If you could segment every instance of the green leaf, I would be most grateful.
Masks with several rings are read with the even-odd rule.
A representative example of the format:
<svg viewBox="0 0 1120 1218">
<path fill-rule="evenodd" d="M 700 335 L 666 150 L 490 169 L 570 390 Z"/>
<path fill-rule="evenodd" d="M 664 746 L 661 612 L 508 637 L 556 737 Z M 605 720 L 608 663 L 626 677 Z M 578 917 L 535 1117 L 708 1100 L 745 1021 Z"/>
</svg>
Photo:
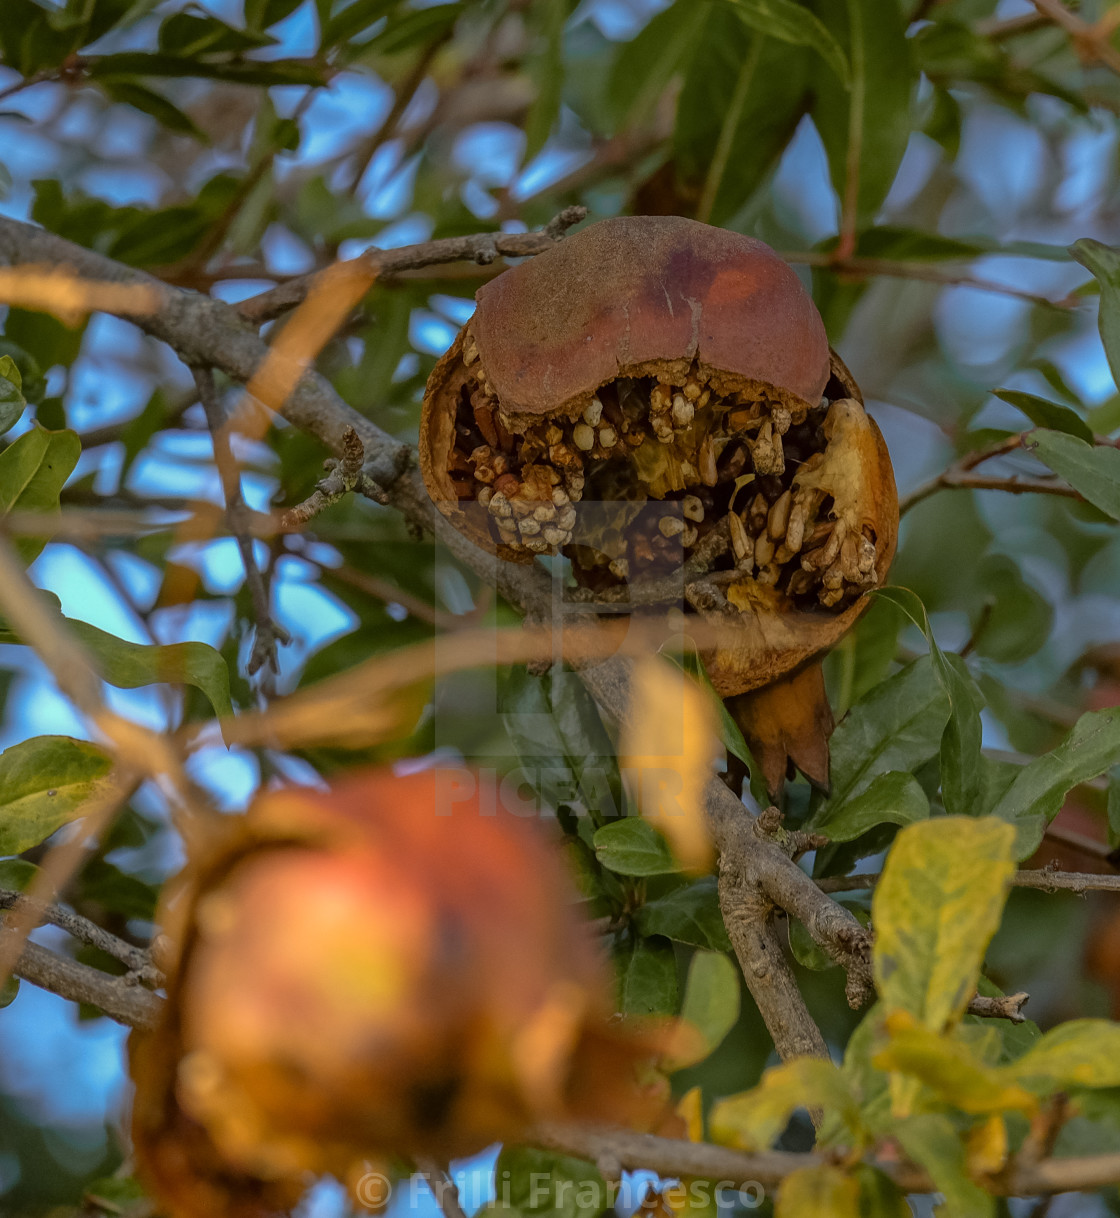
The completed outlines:
<svg viewBox="0 0 1120 1218">
<path fill-rule="evenodd" d="M 806 1057 L 795 1059 L 767 1070 L 758 1086 L 749 1091 L 717 1101 L 710 1112 L 709 1125 L 712 1141 L 749 1152 L 767 1149 L 782 1133 L 797 1108 L 816 1109 L 838 1115 L 850 1132 L 858 1134 L 862 1127 L 857 1103 L 844 1073 L 830 1061 Z"/>
<path fill-rule="evenodd" d="M 865 790 L 836 809 L 814 818 L 813 831 L 824 834 L 834 842 L 852 841 L 876 826 L 885 823 L 905 825 L 927 818 L 929 814 L 929 802 L 924 791 L 912 774 L 898 771 L 890 771 L 876 776 Z"/>
<path fill-rule="evenodd" d="M 86 1185 L 83 1196 L 84 1202 L 108 1214 L 119 1214 L 145 1200 L 143 1188 L 133 1176 L 112 1176 L 97 1179 Z"/>
<path fill-rule="evenodd" d="M 804 50 L 751 31 L 729 3 L 715 6 L 694 5 L 709 15 L 701 38 L 702 51 L 691 59 L 679 101 L 674 136 L 674 164 L 683 183 L 702 188 L 696 216 L 714 223 L 728 223 L 757 192 L 784 149 L 809 104 L 810 60 Z"/>
<path fill-rule="evenodd" d="M 524 1147 L 504 1147 L 494 1168 L 501 1198 L 516 1214 L 541 1218 L 596 1218 L 611 1205 L 607 1185 L 597 1168 L 590 1163 L 548 1151 Z"/>
<path fill-rule="evenodd" d="M 988 243 L 945 236 L 938 233 L 889 225 L 878 225 L 858 233 L 857 246 L 861 256 L 883 258 L 899 261 L 929 261 L 973 259 L 988 251 Z"/>
<path fill-rule="evenodd" d="M 1010 827 L 992 818 L 949 817 L 930 820 L 904 828 L 895 839 L 872 899 L 872 922 L 877 930 L 873 953 L 877 989 L 887 1008 L 907 1011 L 928 1027 L 938 1032 L 957 1024 L 974 992 L 987 945 L 998 926 L 1014 866 L 1011 855 L 1014 835 Z"/>
<path fill-rule="evenodd" d="M 681 942 L 718 951 L 729 951 L 731 947 L 720 911 L 715 877 L 706 877 L 690 885 L 683 886 L 663 897 L 645 903 L 635 913 L 635 923 L 642 936 L 659 935 Z"/>
<path fill-rule="evenodd" d="M 163 645 L 146 645 L 129 642 L 84 622 L 70 619 L 68 624 L 78 639 L 94 657 L 98 670 L 108 683 L 119 688 L 136 688 L 159 683 L 182 684 L 197 688 L 205 695 L 218 716 L 233 715 L 228 667 L 220 652 L 207 644 L 195 641 Z"/>
<path fill-rule="evenodd" d="M 19 979 L 13 976 L 8 976 L 0 988 L 0 1010 L 10 1005 L 18 995 L 20 984 Z"/>
<path fill-rule="evenodd" d="M 12 891 L 26 891 L 31 882 L 40 869 L 28 861 L 13 858 L 0 860 L 0 888 Z"/>
<path fill-rule="evenodd" d="M 233 715 L 228 668 L 221 654 L 208 644 L 193 641 L 166 645 L 146 645 L 129 642 L 82 621 L 61 617 L 57 597 L 43 592 L 44 608 L 54 612 L 92 656 L 99 674 L 108 683 L 119 688 L 136 688 L 158 683 L 181 684 L 195 687 L 203 693 L 219 716 Z M 0 643 L 19 643 L 23 640 L 0 618 Z"/>
<path fill-rule="evenodd" d="M 873 1065 L 881 1070 L 903 1074 L 920 1082 L 946 1104 L 972 1114 L 982 1114 L 1015 1111 L 1031 1114 L 1037 1107 L 1037 1099 L 999 1068 L 988 1064 L 959 1033 L 941 1034 L 912 1021 L 908 1015 L 901 1018 L 897 1015 L 887 1017 L 888 1043 L 873 1058 Z"/>
<path fill-rule="evenodd" d="M 1021 770 L 991 810 L 991 815 L 1012 824 L 1017 830 L 1015 857 L 1021 859 L 1029 856 L 1041 842 L 1045 827 L 1060 809 L 1068 790 L 1101 774 L 1115 763 L 1120 753 L 1120 706 L 1082 715 L 1065 739 L 1053 751 L 1037 758 Z"/>
<path fill-rule="evenodd" d="M 503 722 L 521 760 L 531 763 L 525 769 L 558 786 L 559 781 L 570 774 L 578 795 L 597 823 L 601 818 L 618 816 L 625 808 L 617 759 L 596 705 L 575 673 L 556 666 L 542 676 L 531 675 L 524 666 L 513 669 L 501 683 L 500 706 Z M 547 802 L 554 803 L 556 792 L 544 792 Z"/>
<path fill-rule="evenodd" d="M 0 435 L 4 434 L 18 421 L 26 407 L 26 401 L 22 393 L 22 379 L 18 367 L 10 355 L 0 356 Z"/>
<path fill-rule="evenodd" d="M 536 85 L 536 95 L 530 106 L 524 125 L 526 144 L 523 160 L 526 164 L 532 160 L 545 144 L 559 115 L 564 78 L 563 41 L 564 29 L 568 14 L 567 0 L 541 0 L 533 9 L 534 14 L 539 14 L 543 28 L 543 50 L 526 61 L 526 70 Z"/>
<path fill-rule="evenodd" d="M 158 46 L 160 51 L 167 54 L 196 58 L 221 54 L 238 54 L 264 46 L 275 44 L 276 40 L 270 36 L 254 30 L 240 30 L 211 15 L 187 11 L 170 13 L 161 23 L 158 34 Z"/>
<path fill-rule="evenodd" d="M 1004 663 L 1017 663 L 1035 654 L 1045 644 L 1053 623 L 1054 611 L 1049 601 L 1025 579 L 1018 563 L 1005 554 L 991 552 L 984 555 L 976 570 L 976 591 L 983 600 L 970 614 L 975 654 Z"/>
<path fill-rule="evenodd" d="M 207 142 L 205 135 L 186 114 L 160 93 L 130 79 L 110 77 L 102 80 L 102 86 L 107 94 L 113 101 L 128 105 L 154 118 L 167 130 L 188 135 L 203 142 Z"/>
<path fill-rule="evenodd" d="M 1036 427 L 1047 428 L 1074 436 L 1088 443 L 1093 444 L 1093 432 L 1085 421 L 1072 409 L 1030 393 L 1004 389 L 995 389 L 993 395 L 1020 410 Z"/>
<path fill-rule="evenodd" d="M 391 17 L 387 27 L 366 43 L 362 50 L 362 59 L 368 62 L 373 55 L 380 56 L 395 55 L 419 45 L 429 45 L 435 40 L 449 34 L 454 24 L 464 12 L 465 6 L 462 2 L 433 5 L 416 11 L 406 11 L 400 16 Z"/>
<path fill-rule="evenodd" d="M 1082 238 L 1069 247 L 1070 255 L 1091 272 L 1100 285 L 1100 299 L 1098 321 L 1100 335 L 1115 383 L 1120 389 L 1120 250 L 1089 238 Z"/>
<path fill-rule="evenodd" d="M 984 772 L 982 761 L 982 727 L 979 711 L 985 700 L 960 657 L 945 655 L 937 644 L 923 604 L 918 596 L 906 588 L 883 588 L 877 595 L 900 606 L 923 631 L 926 637 L 935 673 L 950 703 L 950 712 L 942 737 L 940 751 L 942 801 L 950 815 L 978 815 L 983 811 L 981 797 Z"/>
<path fill-rule="evenodd" d="M 857 228 L 869 227 L 894 181 L 912 130 L 911 97 L 918 80 L 901 8 L 894 0 L 815 0 L 813 7 L 836 40 L 847 52 L 852 84 L 848 90 L 842 79 L 826 67 L 815 75 L 819 82 L 812 116 L 828 155 L 832 181 L 842 201 L 852 199 Z"/>
<path fill-rule="evenodd" d="M 1108 842 L 1110 849 L 1115 850 L 1120 844 L 1120 771 L 1114 769 L 1109 778 L 1106 807 L 1107 814 Z"/>
<path fill-rule="evenodd" d="M 355 2 L 344 8 L 325 23 L 322 38 L 322 47 L 331 47 L 346 43 L 359 36 L 397 7 L 402 0 L 355 0 Z"/>
<path fill-rule="evenodd" d="M 234 83 L 262 86 L 303 85 L 315 86 L 323 84 L 323 69 L 303 61 L 230 59 L 224 58 L 209 60 L 188 55 L 123 51 L 91 59 L 87 70 L 90 77 L 99 81 L 112 77 L 135 77 L 204 78 L 219 79 Z"/>
<path fill-rule="evenodd" d="M 0 518 L 15 510 L 30 512 L 50 512 L 58 509 L 61 490 L 76 465 L 81 449 L 80 440 L 74 431 L 49 431 L 37 425 L 17 438 L 0 455 Z M 29 565 L 41 552 L 46 543 L 46 538 L 18 537 L 15 544 L 24 564 Z"/>
<path fill-rule="evenodd" d="M 1110 446 L 1095 446 L 1073 436 L 1056 431 L 1040 429 L 1032 432 L 1026 447 L 1051 469 L 1062 477 L 1092 504 L 1115 519 L 1120 519 L 1120 450 Z"/>
<path fill-rule="evenodd" d="M 664 1015 L 676 1015 L 679 1004 L 679 991 L 675 953 L 669 944 L 646 941 L 617 954 L 615 958 L 618 989 L 618 1009 L 622 1014 L 643 1016 Z"/>
<path fill-rule="evenodd" d="M 1004 1072 L 1028 1086 L 1048 1092 L 1076 1087 L 1102 1088 L 1107 1087 L 1120 1087 L 1120 1024 L 1098 1019 L 1081 1019 L 1063 1023 L 1043 1034 L 1023 1056 L 1001 1068 Z"/>
<path fill-rule="evenodd" d="M 700 35 L 708 20 L 709 7 L 691 0 L 676 0 L 669 7 L 653 16 L 633 38 L 619 47 L 611 70 L 607 88 L 607 103 L 617 129 L 624 129 L 642 120 L 660 98 L 675 75 L 687 66 L 703 41 Z"/>
<path fill-rule="evenodd" d="M 860 1218 L 912 1218 L 912 1212 L 902 1191 L 886 1173 L 865 1164 L 860 1164 L 853 1171 L 860 1184 Z"/>
<path fill-rule="evenodd" d="M 843 826 L 846 806 L 864 792 L 879 775 L 892 771 L 913 771 L 936 754 L 951 707 L 929 657 L 921 657 L 875 687 L 856 703 L 837 727 L 830 741 L 832 795 L 812 816 L 805 828 L 824 832 L 823 825 Z"/>
<path fill-rule="evenodd" d="M 61 736 L 42 736 L 17 744 L 0 754 L 0 854 L 19 854 L 43 842 L 61 826 L 83 815 L 83 809 L 98 792 L 112 767 L 111 759 L 100 749 L 88 742 Z"/>
<path fill-rule="evenodd" d="M 943 1114 L 922 1114 L 899 1121 L 893 1131 L 908 1156 L 926 1170 L 945 1199 L 943 1210 L 945 1218 L 995 1218 L 996 1201 L 970 1179 L 967 1168 L 966 1149 L 951 1120 Z"/>
<path fill-rule="evenodd" d="M 593 840 L 597 859 L 605 867 L 618 874 L 630 876 L 649 876 L 677 873 L 681 867 L 674 858 L 665 839 L 649 822 L 639 817 L 626 817 L 603 826 L 595 832 Z"/>
<path fill-rule="evenodd" d="M 851 87 L 851 75 L 847 56 L 834 35 L 811 10 L 793 0 L 724 0 L 733 6 L 735 12 L 746 25 L 758 33 L 793 45 L 809 47 L 817 52 L 846 90 Z"/>
<path fill-rule="evenodd" d="M 865 1218 L 866 1211 L 861 1208 L 861 1194 L 860 1183 L 853 1174 L 838 1166 L 824 1163 L 818 1165 L 796 1169 L 782 1180 L 774 1212 L 776 1218 Z"/>
<path fill-rule="evenodd" d="M 680 1013 L 682 1018 L 699 1030 L 703 1041 L 694 1054 L 674 1060 L 664 1068 L 671 1072 L 702 1061 L 717 1049 L 737 1022 L 740 1014 L 740 987 L 738 970 L 726 954 L 701 950 L 694 954 L 690 966 Z"/>
<path fill-rule="evenodd" d="M 252 30 L 262 30 L 267 29 L 288 17 L 302 4 L 304 0 L 245 0 L 245 22 Z"/>
</svg>

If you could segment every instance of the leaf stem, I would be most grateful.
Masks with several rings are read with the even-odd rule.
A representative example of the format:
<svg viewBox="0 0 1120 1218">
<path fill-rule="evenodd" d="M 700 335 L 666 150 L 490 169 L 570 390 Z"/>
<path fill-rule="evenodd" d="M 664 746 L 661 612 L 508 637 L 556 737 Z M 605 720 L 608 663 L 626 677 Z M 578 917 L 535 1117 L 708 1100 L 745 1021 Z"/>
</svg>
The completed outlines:
<svg viewBox="0 0 1120 1218">
<path fill-rule="evenodd" d="M 710 221 L 720 186 L 723 180 L 734 144 L 734 140 L 766 39 L 760 34 L 754 37 L 749 51 L 740 69 L 733 95 L 728 105 L 696 215 L 697 220 L 706 223 Z"/>
</svg>

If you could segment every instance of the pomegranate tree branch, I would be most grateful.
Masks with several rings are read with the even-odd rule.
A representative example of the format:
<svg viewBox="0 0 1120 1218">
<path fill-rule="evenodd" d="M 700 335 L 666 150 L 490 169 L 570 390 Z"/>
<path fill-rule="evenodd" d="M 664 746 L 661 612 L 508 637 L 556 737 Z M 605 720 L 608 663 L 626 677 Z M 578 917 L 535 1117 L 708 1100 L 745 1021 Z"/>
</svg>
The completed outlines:
<svg viewBox="0 0 1120 1218">
<path fill-rule="evenodd" d="M 836 1158 L 820 1152 L 791 1152 L 774 1150 L 749 1154 L 717 1146 L 621 1130 L 576 1126 L 548 1125 L 535 1129 L 531 1143 L 594 1162 L 612 1159 L 628 1170 L 649 1169 L 666 1178 L 700 1178 L 733 1187 L 756 1184 L 773 1189 L 796 1170 L 837 1162 Z M 1003 1196 L 1033 1196 L 1090 1190 L 1114 1184 L 1120 1177 L 1120 1152 L 1080 1158 L 1042 1158 L 1034 1162 L 1013 1160 L 1009 1170 L 987 1180 L 991 1192 Z M 898 1157 L 866 1161 L 891 1178 L 902 1191 L 913 1194 L 937 1192 L 937 1187 L 925 1171 Z"/>
<path fill-rule="evenodd" d="M 153 966 L 148 952 L 127 942 L 84 917 L 60 905 L 36 901 L 16 891 L 0 889 L 0 910 L 10 910 L 25 906 L 37 925 L 49 924 L 64 930 L 78 940 L 102 951 L 126 966 L 131 973 L 154 984 L 161 984 L 161 978 Z"/>
<path fill-rule="evenodd" d="M 930 283 L 942 286 L 965 286 L 989 293 L 1004 295 L 1036 305 L 1065 310 L 1077 307 L 1081 300 L 1075 296 L 1053 299 L 945 266 L 923 262 L 859 256 L 854 254 L 843 258 L 829 252 L 807 251 L 783 251 L 780 256 L 788 262 L 830 270 L 837 274 L 854 278 L 873 277 L 900 278 Z"/>
<path fill-rule="evenodd" d="M 563 236 L 567 229 L 585 219 L 588 210 L 581 206 L 570 206 L 561 211 L 543 230 L 527 233 L 486 233 L 440 239 L 391 250 L 371 249 L 352 262 L 380 278 L 399 272 L 459 261 L 467 261 L 486 266 L 499 257 L 527 257 L 543 252 Z M 236 308 L 241 317 L 258 325 L 275 318 L 304 300 L 318 272 L 312 272 L 289 280 L 264 293 L 241 302 Z"/>
<path fill-rule="evenodd" d="M 163 999 L 139 985 L 130 977 L 115 977 L 56 953 L 34 942 L 25 942 L 12 971 L 15 976 L 68 1000 L 92 1005 L 117 1022 L 130 1027 L 147 1028 L 154 1026 Z"/>
<path fill-rule="evenodd" d="M 1012 435 L 992 445 L 963 455 L 939 474 L 920 485 L 900 502 L 900 515 L 904 514 L 919 503 L 942 489 L 986 489 L 1018 494 L 1027 493 L 1043 493 L 1078 499 L 1083 498 L 1075 489 L 1058 478 L 1015 475 L 987 475 L 974 472 L 981 463 L 1023 449 L 1025 432 Z"/>
<path fill-rule="evenodd" d="M 247 525 L 248 509 L 242 494 L 239 465 L 231 445 L 231 427 L 216 386 L 212 368 L 196 364 L 190 367 L 199 397 L 203 406 L 212 440 L 214 459 L 221 480 L 228 524 L 238 547 L 250 595 L 255 623 L 254 641 L 247 668 L 250 677 L 265 667 L 269 682 L 279 670 L 277 647 L 290 641 L 289 632 L 273 619 L 265 575 L 257 565 Z"/>
<path fill-rule="evenodd" d="M 783 1058 L 810 1052 L 824 1053 L 824 1041 L 805 1007 L 778 939 L 779 910 L 787 909 L 803 922 L 826 950 L 852 970 L 861 993 L 867 935 L 853 916 L 816 887 L 778 842 L 752 832 L 753 816 L 721 781 L 714 780 L 707 790 L 707 812 L 721 857 L 721 902 L 732 922 L 734 943 L 747 983 Z M 307 367 L 277 410 L 291 423 L 316 438 L 337 455 L 344 458 L 351 430 L 363 444 L 364 473 L 414 528 L 433 532 L 451 555 L 535 621 L 558 618 L 551 575 L 541 566 L 506 563 L 476 546 L 435 513 L 416 465 L 414 452 L 348 406 L 324 377 Z M 225 302 L 182 290 L 25 223 L 0 217 L 0 261 L 16 266 L 66 266 L 83 278 L 147 287 L 156 304 L 150 311 L 117 314 L 170 345 L 187 362 L 217 368 L 236 381 L 247 384 L 269 354 L 269 347 L 243 315 Z M 499 253 L 526 255 L 546 249 L 585 213 L 571 208 L 540 234 L 487 234 L 375 254 L 397 266 Z M 618 658 L 582 669 L 582 679 L 608 715 L 620 721 L 629 713 L 629 661 Z"/>
</svg>

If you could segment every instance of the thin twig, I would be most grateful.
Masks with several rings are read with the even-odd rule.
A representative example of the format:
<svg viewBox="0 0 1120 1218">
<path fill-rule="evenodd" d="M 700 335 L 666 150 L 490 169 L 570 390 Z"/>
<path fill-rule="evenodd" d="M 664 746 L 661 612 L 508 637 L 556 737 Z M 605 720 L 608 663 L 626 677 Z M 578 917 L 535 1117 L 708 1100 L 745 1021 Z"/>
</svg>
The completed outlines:
<svg viewBox="0 0 1120 1218">
<path fill-rule="evenodd" d="M 458 1189 L 452 1177 L 436 1159 L 421 1156 L 415 1159 L 415 1166 L 428 1185 L 442 1213 L 445 1218 L 466 1218 L 461 1202 Z"/>
<path fill-rule="evenodd" d="M 1031 0 L 1039 13 L 1063 29 L 1069 34 L 1075 50 L 1082 59 L 1091 62 L 1095 60 L 1116 74 L 1120 74 L 1120 53 L 1088 23 L 1065 6 L 1061 0 Z"/>
<path fill-rule="evenodd" d="M 1120 891 L 1120 875 L 1066 872 L 1051 864 L 1037 869 L 1022 869 L 1016 872 L 1011 881 L 1013 886 L 1050 892 L 1069 891 L 1082 894 L 1091 891 Z M 824 892 L 833 893 L 873 889 L 879 880 L 882 873 L 870 872 L 817 879 L 817 886 Z"/>
<path fill-rule="evenodd" d="M 342 457 L 328 459 L 324 464 L 329 472 L 318 484 L 310 497 L 282 513 L 279 526 L 285 531 L 296 531 L 320 513 L 355 490 L 374 501 L 383 504 L 388 503 L 388 496 L 373 480 L 363 473 L 364 445 L 354 428 L 348 428 L 344 435 Z"/>
<path fill-rule="evenodd" d="M 0 102 L 4 101 L 18 93 L 39 84 L 55 78 L 55 71 L 41 70 L 25 78 L 18 80 L 0 91 Z"/>
<path fill-rule="evenodd" d="M 226 505 L 226 515 L 241 558 L 253 608 L 255 629 L 253 647 L 247 666 L 250 677 L 266 666 L 269 681 L 279 670 L 277 651 L 279 645 L 287 644 L 291 637 L 288 631 L 273 618 L 265 577 L 257 566 L 246 524 L 248 510 L 243 498 L 239 465 L 231 447 L 229 422 L 217 391 L 212 368 L 195 363 L 191 368 L 199 398 L 204 408 L 212 440 L 215 464 L 219 473 Z"/>
<path fill-rule="evenodd" d="M 399 123 L 426 77 L 434 59 L 450 37 L 450 29 L 446 34 L 432 41 L 421 53 L 412 69 L 396 92 L 391 108 L 380 126 L 354 155 L 355 162 L 347 192 L 352 195 L 357 191 L 376 153 L 396 132 Z"/>
<path fill-rule="evenodd" d="M 352 262 L 380 278 L 390 273 L 464 260 L 487 265 L 499 257 L 524 257 L 536 255 L 551 247 L 569 228 L 586 218 L 586 207 L 567 207 L 542 230 L 530 233 L 489 233 L 440 239 L 392 250 L 371 249 Z M 323 272 L 314 272 L 290 280 L 264 293 L 241 302 L 236 311 L 244 318 L 258 325 L 273 319 L 304 300 L 316 276 Z"/>
<path fill-rule="evenodd" d="M 652 1170 L 664 1178 L 694 1178 L 724 1181 L 730 1186 L 759 1185 L 773 1189 L 796 1170 L 834 1164 L 836 1156 L 819 1152 L 794 1152 L 773 1150 L 749 1154 L 701 1142 L 693 1142 L 622 1130 L 574 1126 L 548 1125 L 533 1131 L 532 1144 L 594 1162 L 610 1158 L 628 1170 Z M 1083 1191 L 1113 1185 L 1120 1176 L 1120 1152 L 1080 1158 L 1046 1158 L 1033 1164 L 1017 1164 L 991 1181 L 991 1190 L 1002 1196 L 1024 1196 Z M 925 1171 L 895 1157 L 866 1160 L 908 1194 L 936 1193 L 937 1187 Z"/>
<path fill-rule="evenodd" d="M 997 490 L 1009 493 L 1043 493 L 1078 499 L 1083 498 L 1074 488 L 1056 478 L 1017 475 L 993 476 L 974 473 L 976 467 L 987 461 L 1022 449 L 1027 432 L 1012 435 L 992 445 L 963 455 L 939 474 L 920 485 L 900 502 L 900 515 L 904 514 L 919 503 L 942 489 L 980 489 Z"/>
<path fill-rule="evenodd" d="M 1051 24 L 1048 18 L 1040 13 L 1027 13 L 1014 17 L 1005 19 L 991 18 L 977 22 L 973 28 L 982 37 L 998 41 L 1044 28 Z"/>
<path fill-rule="evenodd" d="M 1011 995 L 995 996 L 974 995 L 967 1008 L 968 1014 L 988 1018 L 1002 1018 L 1016 1024 L 1025 1022 L 1027 1018 L 1023 1013 L 1023 1008 L 1029 999 L 1029 993 L 1019 992 Z"/>
<path fill-rule="evenodd" d="M 1004 295 L 1036 305 L 1065 310 L 1077 307 L 1081 302 L 1078 297 L 1068 296 L 1056 300 L 964 272 L 933 264 L 855 255 L 840 256 L 836 253 L 812 251 L 784 251 L 780 254 L 785 261 L 826 269 L 842 275 L 903 278 L 945 286 L 965 286 L 986 292 Z"/>
<path fill-rule="evenodd" d="M 82 942 L 106 953 L 124 965 L 135 978 L 156 985 L 162 984 L 162 976 L 153 966 L 148 952 L 127 942 L 88 919 L 60 905 L 38 902 L 17 891 L 0 889 L 0 909 L 19 909 L 23 904 L 29 907 L 28 911 L 36 920 L 36 926 L 48 923 L 62 929 Z"/>
</svg>

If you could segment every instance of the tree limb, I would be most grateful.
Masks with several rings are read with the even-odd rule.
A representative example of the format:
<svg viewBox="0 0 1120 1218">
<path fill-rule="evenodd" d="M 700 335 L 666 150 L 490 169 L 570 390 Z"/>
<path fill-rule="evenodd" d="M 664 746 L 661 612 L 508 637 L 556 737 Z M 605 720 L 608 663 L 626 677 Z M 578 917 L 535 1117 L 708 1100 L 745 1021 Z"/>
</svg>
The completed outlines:
<svg viewBox="0 0 1120 1218">
<path fill-rule="evenodd" d="M 37 919 L 35 925 L 51 924 L 65 931 L 82 942 L 104 952 L 123 964 L 140 979 L 155 984 L 162 984 L 162 977 L 153 966 L 148 952 L 127 942 L 84 917 L 59 905 L 39 902 L 16 891 L 0 889 L 0 910 L 11 909 L 27 906 L 27 912 Z"/>
<path fill-rule="evenodd" d="M 837 1162 L 836 1157 L 817 1152 L 798 1153 L 774 1150 L 749 1154 L 705 1143 L 697 1143 L 622 1130 L 548 1124 L 533 1131 L 532 1144 L 595 1162 L 604 1157 L 614 1158 L 624 1169 L 650 1169 L 667 1178 L 697 1177 L 737 1187 L 754 1183 L 773 1189 L 796 1170 Z M 1015 1164 L 1010 1171 L 987 1181 L 990 1190 L 1000 1196 L 1028 1196 L 1083 1191 L 1108 1186 L 1120 1178 L 1120 1152 L 1081 1158 L 1047 1158 L 1031 1163 Z M 871 1160 L 873 1166 L 891 1178 L 903 1192 L 920 1194 L 938 1191 L 929 1175 L 905 1161 Z"/>
<path fill-rule="evenodd" d="M 163 999 L 125 977 L 114 977 L 49 950 L 34 942 L 26 942 L 12 971 L 14 975 L 69 1000 L 93 1005 L 117 1022 L 130 1027 L 149 1028 L 155 1025 Z"/>
<path fill-rule="evenodd" d="M 748 984 L 782 1058 L 826 1050 L 776 941 L 773 920 L 775 907 L 788 909 L 854 978 L 852 998 L 866 992 L 868 937 L 853 915 L 824 895 L 776 843 L 752 833 L 753 816 L 721 781 L 713 780 L 707 791 L 707 814 L 721 859 L 722 904 L 730 910 L 745 901 L 743 916 L 734 917 L 737 953 Z M 412 526 L 432 531 L 454 556 L 533 620 L 561 620 L 574 609 L 554 602 L 552 578 L 541 566 L 506 563 L 476 546 L 435 512 L 409 450 L 343 402 L 326 378 L 307 368 L 283 403 L 274 403 L 286 419 L 343 456 L 351 429 L 361 441 L 366 459 L 364 469 Z M 223 302 L 177 289 L 28 224 L 0 217 L 0 260 L 16 265 L 65 265 L 87 278 L 147 286 L 158 303 L 153 312 L 120 314 L 171 346 L 189 363 L 214 366 L 241 383 L 249 383 L 270 350 L 241 314 Z M 369 255 L 379 268 L 423 265 L 456 258 L 541 252 L 585 213 L 570 208 L 540 234 L 487 234 Z M 629 661 L 616 659 L 582 667 L 581 678 L 607 714 L 621 722 L 629 713 Z M 303 298 L 311 279 L 285 283 L 284 308 Z M 269 293 L 269 311 L 281 298 Z"/>
</svg>

